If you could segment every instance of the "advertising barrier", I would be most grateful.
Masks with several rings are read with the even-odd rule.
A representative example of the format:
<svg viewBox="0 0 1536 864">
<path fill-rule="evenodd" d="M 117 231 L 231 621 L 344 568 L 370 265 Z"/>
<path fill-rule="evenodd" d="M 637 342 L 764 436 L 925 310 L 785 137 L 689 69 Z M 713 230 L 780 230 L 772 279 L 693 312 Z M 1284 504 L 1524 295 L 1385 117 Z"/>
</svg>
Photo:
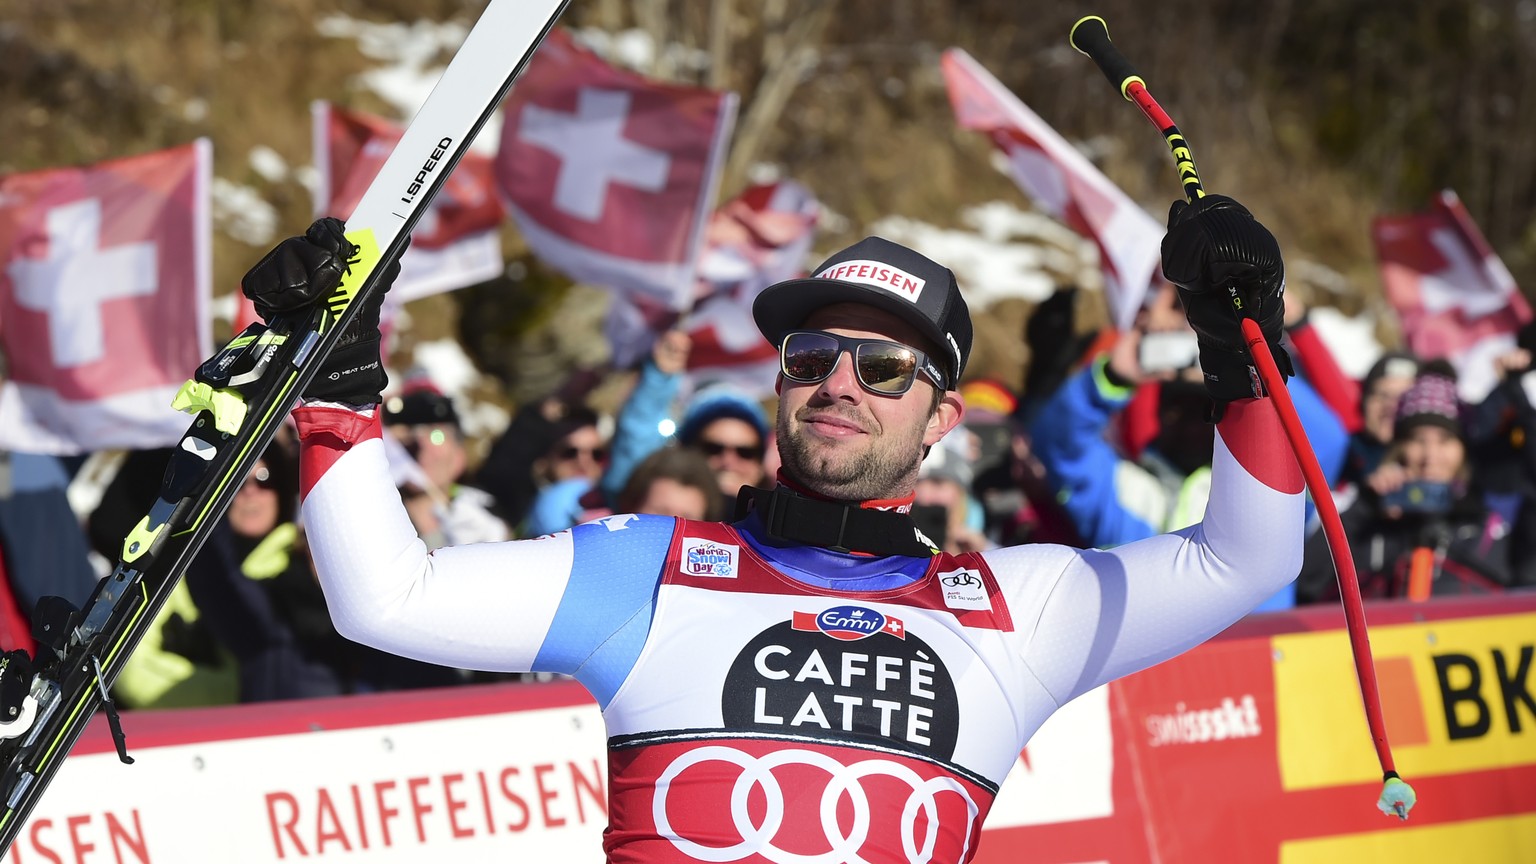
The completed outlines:
<svg viewBox="0 0 1536 864">
<path fill-rule="evenodd" d="M 1340 612 L 1322 609 L 1250 617 L 1193 652 L 1083 696 L 1058 712 L 1022 753 L 989 816 L 977 862 L 1275 862 L 1283 864 L 1536 861 L 1536 595 L 1375 605 L 1366 610 L 1395 760 L 1422 799 L 1406 824 L 1375 811 L 1380 782 Z M 366 862 L 601 862 L 607 783 L 602 716 L 581 687 L 572 682 L 500 685 L 210 709 L 123 714 L 134 766 L 121 765 L 100 717 L 69 760 L 2 864 L 174 864 L 178 862 L 297 862 L 321 859 Z"/>
</svg>

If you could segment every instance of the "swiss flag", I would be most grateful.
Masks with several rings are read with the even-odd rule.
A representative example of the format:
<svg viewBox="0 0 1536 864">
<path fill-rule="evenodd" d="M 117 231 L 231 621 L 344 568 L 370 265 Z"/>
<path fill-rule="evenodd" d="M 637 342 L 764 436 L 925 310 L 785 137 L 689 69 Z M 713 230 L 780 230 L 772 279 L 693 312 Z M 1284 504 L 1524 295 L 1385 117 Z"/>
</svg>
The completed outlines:
<svg viewBox="0 0 1536 864">
<path fill-rule="evenodd" d="M 744 389 L 766 396 L 772 392 L 778 368 L 777 351 L 759 332 L 750 312 L 757 295 L 770 284 L 804 275 L 820 214 L 820 203 L 804 186 L 792 180 L 752 186 L 717 210 L 708 225 L 705 247 L 699 261 L 700 297 L 688 322 L 692 345 L 687 366 L 697 381 L 728 380 Z"/>
<path fill-rule="evenodd" d="M 1385 294 L 1399 315 L 1404 339 L 1410 350 L 1424 358 L 1448 358 L 1459 371 L 1458 387 L 1464 400 L 1478 403 L 1497 382 L 1491 359 L 1515 347 L 1515 333 L 1532 318 L 1532 312 L 1509 271 L 1493 251 L 1455 193 L 1445 189 L 1424 212 L 1377 217 L 1372 223 L 1372 233 Z"/>
<path fill-rule="evenodd" d="M 778 368 L 777 349 L 763 338 L 752 319 L 751 308 L 756 296 L 770 284 L 804 275 L 821 210 L 818 200 L 803 185 L 791 180 L 754 185 L 715 211 L 707 227 L 704 246 L 699 257 L 695 303 L 684 325 L 692 341 L 688 369 L 696 382 L 725 381 L 765 397 L 771 394 Z M 649 348 L 657 333 L 673 324 L 677 316 L 644 297 L 635 297 L 631 303 L 617 297 L 611 308 L 608 331 L 617 364 L 628 365 Z"/>
<path fill-rule="evenodd" d="M 401 271 L 388 296 L 393 305 L 431 294 L 463 288 L 498 276 L 504 268 L 499 231 L 505 212 L 495 190 L 491 157 L 473 151 L 465 153 L 413 230 L 410 251 L 401 258 Z M 314 158 L 319 174 L 315 214 L 348 218 L 401 137 L 404 128 L 385 119 L 318 101 L 312 106 Z"/>
<path fill-rule="evenodd" d="M 1159 264 L 1163 228 L 1059 134 L 962 49 L 948 49 L 942 56 L 941 64 L 953 110 L 961 127 L 986 132 L 1009 160 L 1013 178 L 1041 209 L 1093 242 L 1099 249 L 1108 305 L 1117 328 L 1129 329 L 1151 284 L 1161 278 Z"/>
<path fill-rule="evenodd" d="M 623 291 L 645 294 L 676 310 L 691 303 L 697 252 L 735 113 L 736 99 L 733 93 L 660 83 L 613 67 L 575 43 L 565 31 L 555 30 L 542 45 L 509 96 L 495 174 L 513 216 L 536 255 L 574 279 Z"/>
<path fill-rule="evenodd" d="M 177 442 L 190 420 L 169 406 L 178 388 L 211 351 L 207 308 L 210 291 L 210 209 L 211 143 L 201 139 L 187 146 L 85 167 L 41 171 L 0 177 L 0 334 L 9 372 L 0 394 L 0 447 L 28 452 L 68 454 L 100 449 L 160 447 Z"/>
</svg>

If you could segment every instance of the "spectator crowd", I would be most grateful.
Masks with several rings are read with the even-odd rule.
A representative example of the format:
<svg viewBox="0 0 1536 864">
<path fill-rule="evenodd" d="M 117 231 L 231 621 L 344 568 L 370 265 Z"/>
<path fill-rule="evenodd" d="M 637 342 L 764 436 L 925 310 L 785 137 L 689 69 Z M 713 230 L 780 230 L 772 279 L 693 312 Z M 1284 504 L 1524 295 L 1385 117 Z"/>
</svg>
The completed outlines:
<svg viewBox="0 0 1536 864">
<path fill-rule="evenodd" d="M 1079 320 L 1080 291 L 1068 286 L 1037 306 L 1022 336 L 1032 357 L 1021 393 L 985 376 L 964 381 L 965 423 L 926 455 L 912 507 L 917 524 L 933 544 L 953 554 L 1033 541 L 1106 548 L 1191 525 L 1204 514 L 1212 454 L 1209 406 L 1190 330 L 1171 286 L 1151 293 L 1132 327 L 1122 333 Z M 1515 348 L 1495 359 L 1499 383 L 1479 404 L 1463 404 L 1452 364 L 1394 349 L 1383 354 L 1360 381 L 1347 376 L 1299 302 L 1287 300 L 1286 345 L 1297 369 L 1289 390 L 1342 516 L 1363 594 L 1371 601 L 1514 591 L 1536 585 L 1536 326 L 1525 327 Z M 455 402 L 423 375 L 408 375 L 382 406 L 394 479 L 412 521 L 429 548 L 546 535 L 613 514 L 652 513 L 701 520 L 732 520 L 740 487 L 775 484 L 777 456 L 770 401 L 726 381 L 699 381 L 688 371 L 689 337 L 676 329 L 658 337 L 617 412 L 602 414 L 571 388 L 521 406 L 481 460 L 472 460 Z M 336 633 L 306 551 L 299 499 L 296 442 L 287 428 L 270 444 L 115 685 L 117 699 L 129 708 L 225 704 L 464 684 L 491 677 L 395 657 L 350 642 Z M 69 499 L 72 465 L 52 457 L 0 452 L 0 641 L 5 649 L 32 648 L 30 612 L 48 594 L 81 606 L 155 496 L 171 450 L 125 453 L 83 517 Z M 1301 576 L 1257 611 L 1337 601 L 1338 589 L 1327 544 L 1315 518 L 1295 541 L 1306 550 Z"/>
</svg>

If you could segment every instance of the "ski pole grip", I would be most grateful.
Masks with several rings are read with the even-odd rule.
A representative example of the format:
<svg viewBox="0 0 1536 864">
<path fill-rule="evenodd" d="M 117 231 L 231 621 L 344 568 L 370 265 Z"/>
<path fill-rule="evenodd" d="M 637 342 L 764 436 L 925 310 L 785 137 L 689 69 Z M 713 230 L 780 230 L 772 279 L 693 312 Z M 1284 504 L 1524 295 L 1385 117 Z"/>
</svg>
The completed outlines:
<svg viewBox="0 0 1536 864">
<path fill-rule="evenodd" d="M 1105 20 L 1097 16 L 1085 16 L 1075 23 L 1069 34 L 1069 43 L 1077 50 L 1092 59 L 1110 82 L 1128 101 L 1133 101 L 1128 89 L 1133 81 L 1145 87 L 1145 83 L 1128 61 L 1111 42 Z"/>
</svg>

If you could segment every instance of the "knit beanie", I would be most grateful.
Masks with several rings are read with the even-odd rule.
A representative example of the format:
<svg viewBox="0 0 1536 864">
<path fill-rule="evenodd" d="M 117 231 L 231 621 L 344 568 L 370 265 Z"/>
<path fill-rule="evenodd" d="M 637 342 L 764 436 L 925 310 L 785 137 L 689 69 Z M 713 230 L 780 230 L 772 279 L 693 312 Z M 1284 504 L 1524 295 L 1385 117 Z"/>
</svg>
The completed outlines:
<svg viewBox="0 0 1536 864">
<path fill-rule="evenodd" d="M 1435 360 L 1424 364 L 1414 382 L 1399 400 L 1394 426 L 1394 437 L 1401 440 L 1414 428 L 1424 425 L 1437 425 L 1460 437 L 1462 431 L 1461 422 L 1461 407 L 1457 392 L 1455 371 L 1445 360 Z"/>
<path fill-rule="evenodd" d="M 768 435 L 768 422 L 761 403 L 743 390 L 723 382 L 709 385 L 699 389 L 687 403 L 677 434 L 678 441 L 685 446 L 694 444 L 705 428 L 717 419 L 734 418 L 748 423 L 756 430 L 761 441 L 766 442 Z"/>
</svg>

